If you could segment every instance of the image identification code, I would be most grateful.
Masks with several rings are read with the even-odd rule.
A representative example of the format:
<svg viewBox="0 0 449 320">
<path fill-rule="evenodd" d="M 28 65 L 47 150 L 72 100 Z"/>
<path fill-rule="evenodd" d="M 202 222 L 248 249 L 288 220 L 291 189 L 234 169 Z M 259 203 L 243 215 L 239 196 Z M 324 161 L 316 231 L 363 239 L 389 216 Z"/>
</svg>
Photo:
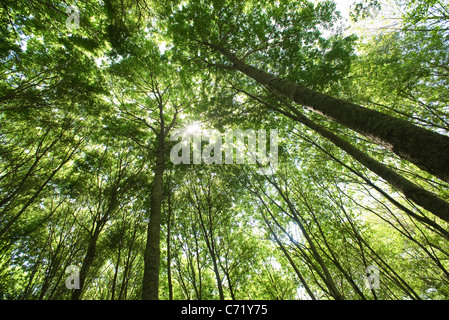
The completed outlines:
<svg viewBox="0 0 449 320">
<path fill-rule="evenodd" d="M 250 305 L 246 304 L 240 305 L 234 304 L 226 305 L 225 308 L 193 306 L 189 304 L 189 305 L 181 308 L 181 314 L 186 315 L 207 315 L 211 317 L 216 313 L 225 313 L 229 315 L 263 315 L 267 314 L 268 310 L 266 305 Z"/>
</svg>

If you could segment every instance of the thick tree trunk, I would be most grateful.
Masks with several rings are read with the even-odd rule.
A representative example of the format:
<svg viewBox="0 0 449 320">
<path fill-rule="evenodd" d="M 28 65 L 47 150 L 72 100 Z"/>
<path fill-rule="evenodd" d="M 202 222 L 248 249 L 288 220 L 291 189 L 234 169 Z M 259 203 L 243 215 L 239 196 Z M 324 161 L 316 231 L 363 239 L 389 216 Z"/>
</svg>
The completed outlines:
<svg viewBox="0 0 449 320">
<path fill-rule="evenodd" d="M 160 261 L 160 240 L 161 218 L 161 210 L 163 187 L 163 175 L 165 167 L 165 157 L 164 136 L 161 132 L 159 140 L 156 163 L 154 171 L 153 188 L 152 186 L 151 200 L 150 219 L 148 225 L 147 240 L 144 257 L 144 272 L 142 292 L 142 300 L 158 300 L 159 279 Z"/>
<path fill-rule="evenodd" d="M 79 300 L 83 291 L 85 281 L 87 277 L 88 272 L 92 265 L 96 255 L 96 247 L 100 234 L 111 215 L 116 209 L 119 204 L 118 194 L 119 182 L 121 178 L 121 173 L 113 188 L 110 196 L 110 200 L 107 209 L 104 213 L 99 220 L 95 221 L 95 224 L 93 230 L 90 235 L 89 243 L 87 252 L 83 260 L 82 266 L 79 275 L 79 283 L 80 289 L 73 289 L 71 300 Z"/>
<path fill-rule="evenodd" d="M 366 154 L 343 139 L 339 137 L 323 127 L 319 126 L 301 114 L 293 117 L 318 133 L 346 152 L 359 162 L 404 194 L 410 200 L 447 222 L 449 222 L 449 203 L 441 199 L 434 194 L 411 182 L 394 171 Z"/>
<path fill-rule="evenodd" d="M 396 172 L 358 149 L 348 142 L 325 128 L 317 124 L 309 119 L 301 113 L 293 106 L 281 99 L 283 104 L 294 114 L 284 111 L 269 104 L 246 92 L 245 93 L 263 104 L 267 107 L 293 119 L 303 124 L 316 132 L 350 155 L 360 163 L 383 179 L 388 183 L 406 196 L 410 200 L 447 222 L 449 222 L 449 203 L 443 200 L 434 194 L 413 183 Z M 418 218 L 419 221 L 427 220 L 424 218 Z M 417 215 L 412 213 L 411 216 L 417 218 Z M 435 226 L 435 222 L 429 224 Z"/>
<path fill-rule="evenodd" d="M 291 99 L 296 103 L 304 106 L 367 137 L 376 143 L 390 150 L 402 158 L 413 163 L 420 168 L 449 183 L 449 137 L 418 127 L 406 121 L 345 101 L 320 93 L 298 85 L 288 80 L 282 79 L 246 64 L 226 48 L 208 44 L 214 49 L 220 52 L 232 62 L 235 68 L 265 86 Z"/>
</svg>

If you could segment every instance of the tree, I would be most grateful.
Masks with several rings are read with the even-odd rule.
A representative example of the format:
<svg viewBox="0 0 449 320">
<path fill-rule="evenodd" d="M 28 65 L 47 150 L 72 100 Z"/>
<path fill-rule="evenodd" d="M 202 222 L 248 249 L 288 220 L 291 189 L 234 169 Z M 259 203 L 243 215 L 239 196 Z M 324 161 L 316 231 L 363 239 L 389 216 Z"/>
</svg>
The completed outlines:
<svg viewBox="0 0 449 320">
<path fill-rule="evenodd" d="M 393 23 L 368 34 L 347 35 L 332 1 L 251 1 L 211 0 L 189 1 L 68 1 L 32 0 L 23 3 L 1 1 L 0 52 L 0 206 L 0 299 L 44 300 L 231 299 L 311 299 L 315 300 L 448 299 L 449 235 L 447 68 L 447 8 L 442 1 L 415 0 L 396 4 L 400 10 Z M 276 172 L 263 171 L 261 158 L 229 163 L 230 155 L 215 142 L 229 143 L 229 132 L 261 132 L 276 129 L 276 135 L 264 140 L 261 135 L 232 137 L 236 159 L 257 149 L 275 155 Z M 354 6 L 353 19 L 379 19 L 384 3 L 380 1 L 361 1 Z M 194 156 L 180 163 L 172 160 L 174 153 L 194 149 Z M 220 164 L 204 161 L 211 156 L 227 160 Z M 367 272 L 378 270 L 372 287 Z M 80 287 L 70 289 L 69 280 L 78 279 Z M 204 158 L 195 157 L 200 150 Z"/>
</svg>

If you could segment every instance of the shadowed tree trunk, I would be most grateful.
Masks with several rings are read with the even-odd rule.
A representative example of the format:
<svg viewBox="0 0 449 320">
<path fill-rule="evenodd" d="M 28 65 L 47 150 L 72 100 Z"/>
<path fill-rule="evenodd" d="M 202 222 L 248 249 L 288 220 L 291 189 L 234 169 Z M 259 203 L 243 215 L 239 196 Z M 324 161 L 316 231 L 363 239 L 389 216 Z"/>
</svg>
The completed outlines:
<svg viewBox="0 0 449 320">
<path fill-rule="evenodd" d="M 445 221 L 449 223 L 449 203 L 441 199 L 434 194 L 411 182 L 394 171 L 358 149 L 343 139 L 334 134 L 328 130 L 314 123 L 304 116 L 296 116 L 295 118 L 302 123 L 315 131 L 349 154 L 355 159 L 401 192 L 409 199 Z"/>
<path fill-rule="evenodd" d="M 83 260 L 81 269 L 79 275 L 79 289 L 74 289 L 72 293 L 71 300 L 79 300 L 83 291 L 86 278 L 89 271 L 92 265 L 96 255 L 96 248 L 100 234 L 111 215 L 115 211 L 119 205 L 118 193 L 119 183 L 122 177 L 121 174 L 121 169 L 119 176 L 112 190 L 110 197 L 109 204 L 106 211 L 103 214 L 100 219 L 96 220 L 93 229 L 89 236 L 89 243 L 88 247 L 87 252 Z"/>
<path fill-rule="evenodd" d="M 206 44 L 215 50 L 220 52 L 231 62 L 235 68 L 268 88 L 279 93 L 295 102 L 308 108 L 367 137 L 376 143 L 388 149 L 404 159 L 413 163 L 420 168 L 449 183 L 449 137 L 416 126 L 406 121 L 342 100 L 320 93 L 294 83 L 286 79 L 282 79 L 249 65 L 225 48 L 217 45 Z"/>
<path fill-rule="evenodd" d="M 164 135 L 161 131 L 159 138 L 156 163 L 154 171 L 154 176 L 151 197 L 150 219 L 148 225 L 147 240 L 144 257 L 144 263 L 145 265 L 142 292 L 142 300 L 158 300 L 159 277 L 160 261 L 160 246 L 161 212 L 163 185 L 163 175 L 165 167 L 165 156 Z"/>
<path fill-rule="evenodd" d="M 171 188 L 170 181 L 169 179 L 168 188 L 168 195 L 167 200 L 168 204 L 167 225 L 167 234 L 166 238 L 167 254 L 167 277 L 169 296 L 169 300 L 173 300 L 173 286 L 172 279 L 171 258 L 172 260 L 171 253 L 171 225 L 173 217 L 172 205 L 171 200 Z"/>
<path fill-rule="evenodd" d="M 308 285 L 305 279 L 297 267 L 295 263 L 279 238 L 270 223 L 266 216 L 265 216 L 262 211 L 262 216 L 265 222 L 265 223 L 268 227 L 270 232 L 274 238 L 276 242 L 291 266 L 300 280 L 304 288 L 312 300 L 317 300 L 313 292 Z"/>
<path fill-rule="evenodd" d="M 83 260 L 81 269 L 79 275 L 79 289 L 73 289 L 71 300 L 79 300 L 83 291 L 86 278 L 92 264 L 94 260 L 96 253 L 96 247 L 99 236 L 107 220 L 103 219 L 97 223 L 94 232 L 90 236 L 88 248 L 87 252 Z"/>
<path fill-rule="evenodd" d="M 449 203 L 443 200 L 434 194 L 413 183 L 396 172 L 360 150 L 345 140 L 323 127 L 317 124 L 309 119 L 285 101 L 281 101 L 293 114 L 280 109 L 271 105 L 247 92 L 243 91 L 247 95 L 265 105 L 266 107 L 283 114 L 299 122 L 313 130 L 353 157 L 357 161 L 376 174 L 404 194 L 407 198 L 445 221 L 449 223 Z"/>
</svg>

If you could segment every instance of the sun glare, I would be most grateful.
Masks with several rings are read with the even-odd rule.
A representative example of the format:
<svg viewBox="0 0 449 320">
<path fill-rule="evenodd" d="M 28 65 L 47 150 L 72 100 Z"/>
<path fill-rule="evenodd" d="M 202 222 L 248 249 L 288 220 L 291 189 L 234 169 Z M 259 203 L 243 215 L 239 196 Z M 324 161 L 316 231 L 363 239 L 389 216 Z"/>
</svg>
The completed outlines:
<svg viewBox="0 0 449 320">
<path fill-rule="evenodd" d="M 193 123 L 188 125 L 184 128 L 186 134 L 192 134 L 201 132 L 202 128 L 202 126 L 201 122 L 195 122 Z"/>
</svg>

